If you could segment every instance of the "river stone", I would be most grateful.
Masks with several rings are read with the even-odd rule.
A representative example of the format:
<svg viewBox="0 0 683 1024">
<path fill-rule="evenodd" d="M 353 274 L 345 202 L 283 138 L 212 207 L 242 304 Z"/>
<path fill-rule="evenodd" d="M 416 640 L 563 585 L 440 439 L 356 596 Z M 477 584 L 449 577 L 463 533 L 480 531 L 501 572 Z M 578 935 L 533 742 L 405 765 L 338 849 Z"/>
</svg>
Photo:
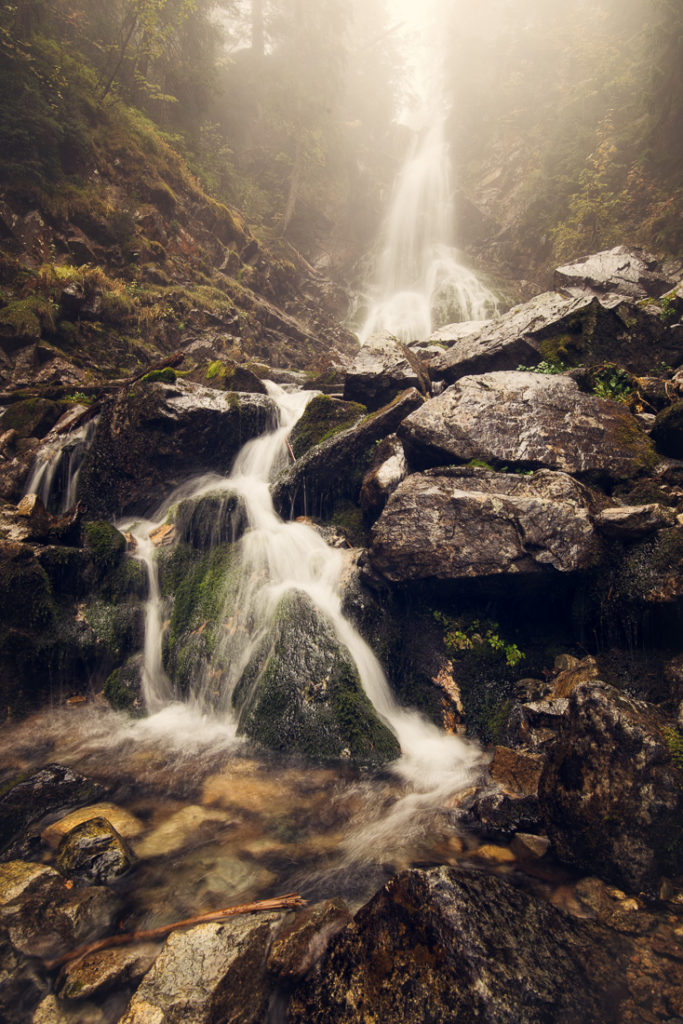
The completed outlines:
<svg viewBox="0 0 683 1024">
<path fill-rule="evenodd" d="M 676 280 L 663 272 L 656 257 L 641 250 L 629 248 L 622 245 L 609 250 L 587 256 L 555 269 L 554 285 L 576 295 L 614 292 L 640 299 L 659 296 L 676 284 Z"/>
<path fill-rule="evenodd" d="M 34 958 L 23 954 L 14 947 L 5 928 L 0 925 L 0 1019 L 5 1024 L 24 1024 L 31 1019 L 31 1013 L 47 991 L 47 983 Z"/>
<path fill-rule="evenodd" d="M 156 504 L 186 478 L 204 472 L 228 473 L 236 455 L 246 441 L 273 427 L 277 421 L 276 406 L 270 398 L 262 395 L 229 393 L 177 380 L 174 384 L 140 383 L 123 391 L 106 405 L 101 415 L 92 445 L 84 461 L 79 478 L 78 493 L 89 518 L 109 519 L 145 511 Z"/>
<path fill-rule="evenodd" d="M 128 811 L 112 803 L 98 803 L 75 811 L 55 821 L 46 827 L 41 834 L 41 839 L 52 848 L 56 849 L 64 836 L 76 826 L 82 823 L 95 818 L 104 818 L 124 839 L 130 839 L 138 835 L 143 829 L 142 822 Z"/>
<path fill-rule="evenodd" d="M 20 860 L 13 860 L 0 865 L 0 906 L 10 902 L 25 894 L 32 894 L 50 887 L 53 882 L 61 882 L 60 875 L 48 865 L 28 862 Z"/>
<path fill-rule="evenodd" d="M 295 459 L 299 459 L 308 451 L 327 438 L 354 425 L 367 414 L 368 410 L 364 405 L 354 402 L 343 401 L 326 395 L 318 395 L 311 399 L 302 415 L 293 427 L 289 435 L 289 442 Z"/>
<path fill-rule="evenodd" d="M 363 477 L 372 464 L 379 441 L 395 432 L 403 419 L 423 404 L 424 399 L 416 389 L 412 388 L 402 394 L 386 407 L 366 417 L 353 427 L 333 436 L 308 451 L 287 471 L 280 476 L 274 488 L 273 498 L 276 508 L 285 519 L 308 515 L 330 518 L 340 502 L 347 501 L 358 503 Z"/>
<path fill-rule="evenodd" d="M 26 780 L 22 780 L 8 790 L 0 800 L 0 848 L 8 844 L 12 837 L 32 822 L 61 808 L 89 803 L 104 796 L 104 788 L 98 783 L 83 776 L 69 768 L 51 763 Z"/>
<path fill-rule="evenodd" d="M 93 882 L 108 883 L 130 870 L 135 861 L 134 854 L 112 825 L 104 817 L 88 819 L 75 826 L 62 838 L 57 853 L 57 866 L 60 872 L 67 877 L 83 878 Z"/>
<path fill-rule="evenodd" d="M 346 375 L 344 389 L 344 400 L 361 403 L 371 411 L 378 409 L 394 399 L 397 395 L 409 388 L 415 388 L 426 396 L 429 392 L 429 378 L 419 358 L 389 332 L 380 332 L 369 337 L 354 360 Z"/>
<path fill-rule="evenodd" d="M 81 1001 L 94 995 L 136 984 L 142 979 L 159 955 L 161 943 L 137 943 L 133 945 L 97 951 L 67 965 L 58 979 L 57 991 L 61 998 Z"/>
<path fill-rule="evenodd" d="M 556 570 L 565 573 L 586 568 L 595 563 L 597 548 L 583 487 L 565 474 L 541 471 L 529 477 L 503 474 L 477 468 L 435 470 L 409 476 L 393 493 L 373 529 L 369 556 L 372 567 L 390 581 L 478 579 L 502 574 L 525 574 Z"/>
<path fill-rule="evenodd" d="M 161 953 L 139 986 L 119 1024 L 263 1024 L 269 993 L 266 981 L 266 957 L 275 928 L 282 918 L 281 914 L 270 913 L 222 922 L 203 924 L 185 932 L 172 932 Z"/>
<path fill-rule="evenodd" d="M 545 766 L 539 788 L 541 812 L 555 853 L 560 859 L 583 870 L 591 871 L 632 891 L 656 893 L 660 876 L 679 870 L 683 836 L 683 775 L 674 767 L 657 710 L 644 702 L 633 700 L 607 685 L 595 681 L 576 688 L 569 698 L 567 714 L 562 717 L 559 737 Z"/>
<path fill-rule="evenodd" d="M 397 429 L 409 455 L 418 465 L 447 465 L 455 460 L 465 462 L 475 459 L 497 464 L 519 465 L 528 468 L 543 467 L 612 480 L 634 477 L 657 462 L 650 440 L 642 432 L 636 420 L 624 406 L 582 393 L 570 377 L 518 372 L 501 373 L 465 377 L 409 415 Z"/>
<path fill-rule="evenodd" d="M 492 1024 L 607 1024 L 618 1021 L 619 992 L 624 984 L 621 945 L 605 928 L 570 918 L 546 902 L 533 897 L 493 875 L 440 866 L 428 871 L 410 870 L 394 878 L 356 914 L 353 922 L 333 940 L 325 956 L 293 995 L 288 1012 L 288 1024 L 450 1024 L 455 1021 L 480 1021 Z"/>
<path fill-rule="evenodd" d="M 102 886 L 89 886 L 78 890 L 68 888 L 63 878 L 54 882 L 47 891 L 26 894 L 0 909 L 0 926 L 6 928 L 13 947 L 23 955 L 50 958 L 58 956 L 83 943 L 92 941 L 112 931 L 114 922 L 121 909 L 121 901 L 116 893 Z"/>
<path fill-rule="evenodd" d="M 270 630 L 247 666 L 235 690 L 234 701 L 239 713 L 239 732 L 272 749 L 299 753 L 320 760 L 349 757 L 358 763 L 375 764 L 395 759 L 400 753 L 398 742 L 392 732 L 380 720 L 361 686 L 356 667 L 332 626 L 304 593 L 292 592 L 281 599 L 274 613 Z"/>
</svg>

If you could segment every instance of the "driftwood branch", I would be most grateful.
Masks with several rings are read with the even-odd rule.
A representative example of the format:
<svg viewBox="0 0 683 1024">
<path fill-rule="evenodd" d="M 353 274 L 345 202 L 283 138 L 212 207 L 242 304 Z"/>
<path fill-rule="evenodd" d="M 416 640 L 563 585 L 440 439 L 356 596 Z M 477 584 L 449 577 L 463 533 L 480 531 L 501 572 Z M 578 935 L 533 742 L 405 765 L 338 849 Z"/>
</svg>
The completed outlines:
<svg viewBox="0 0 683 1024">
<path fill-rule="evenodd" d="M 194 916 L 185 920 L 173 922 L 154 929 L 120 934 L 106 937 L 100 940 L 79 947 L 53 960 L 43 960 L 45 968 L 50 971 L 82 958 L 89 954 L 103 949 L 130 944 L 137 942 L 152 941 L 166 937 L 171 932 L 177 929 L 191 927 L 198 924 L 222 920 L 226 918 L 255 912 L 298 908 L 306 905 L 306 901 L 298 893 L 290 893 L 283 896 L 238 906 L 230 907 Z"/>
</svg>

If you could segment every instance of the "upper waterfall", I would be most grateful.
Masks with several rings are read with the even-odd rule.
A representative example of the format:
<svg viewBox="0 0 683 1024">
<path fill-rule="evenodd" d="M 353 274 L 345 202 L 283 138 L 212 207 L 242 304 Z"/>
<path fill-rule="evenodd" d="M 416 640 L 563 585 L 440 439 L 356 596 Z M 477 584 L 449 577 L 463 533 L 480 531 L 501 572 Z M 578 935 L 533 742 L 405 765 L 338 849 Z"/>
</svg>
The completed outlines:
<svg viewBox="0 0 683 1024">
<path fill-rule="evenodd" d="M 406 60 L 410 96 L 398 118 L 413 132 L 412 142 L 395 182 L 390 207 L 382 231 L 374 278 L 366 297 L 367 309 L 365 320 L 359 332 L 361 344 L 374 332 L 386 330 L 404 341 L 428 338 L 435 328 L 449 322 L 486 319 L 497 310 L 497 298 L 473 271 L 464 266 L 457 251 L 450 155 L 446 129 L 449 109 L 446 99 L 442 49 L 438 42 L 437 25 L 432 2 L 417 9 L 399 4 L 410 34 L 410 59 Z"/>
</svg>

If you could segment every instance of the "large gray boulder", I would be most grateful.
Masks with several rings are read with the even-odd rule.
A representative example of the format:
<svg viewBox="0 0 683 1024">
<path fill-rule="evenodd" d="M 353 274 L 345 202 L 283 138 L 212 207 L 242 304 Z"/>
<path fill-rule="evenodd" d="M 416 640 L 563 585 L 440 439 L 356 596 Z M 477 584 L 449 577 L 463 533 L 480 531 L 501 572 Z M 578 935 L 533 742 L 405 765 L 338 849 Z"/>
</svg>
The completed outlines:
<svg viewBox="0 0 683 1024">
<path fill-rule="evenodd" d="M 598 550 L 584 487 L 566 475 L 543 470 L 529 477 L 503 474 L 476 468 L 457 469 L 433 470 L 409 476 L 394 492 L 373 529 L 369 555 L 372 567 L 389 581 L 477 579 L 503 574 L 525 574 L 556 570 L 565 574 L 594 565 Z"/>
<path fill-rule="evenodd" d="M 381 332 L 370 337 L 361 348 L 346 375 L 344 389 L 344 400 L 364 404 L 371 411 L 380 408 L 408 388 L 415 388 L 424 394 L 429 394 L 429 377 L 418 357 L 388 332 Z"/>
<path fill-rule="evenodd" d="M 84 505 L 89 518 L 109 518 L 148 511 L 190 475 L 211 471 L 227 473 L 243 443 L 277 425 L 277 410 L 272 400 L 264 395 L 228 393 L 190 383 L 178 381 L 172 384 L 142 382 L 123 392 L 103 410 L 92 445 L 86 457 L 80 474 L 77 495 Z"/>
<path fill-rule="evenodd" d="M 601 294 L 614 292 L 640 299 L 659 296 L 676 284 L 677 280 L 664 270 L 656 257 L 642 250 L 630 248 L 624 245 L 584 257 L 556 269 L 554 276 L 554 286 L 566 290 L 575 295 L 590 294 Z"/>
<path fill-rule="evenodd" d="M 544 768 L 539 787 L 540 812 L 558 858 L 583 870 L 594 872 L 630 890 L 656 893 L 661 875 L 679 871 L 683 841 L 683 775 L 674 766 L 660 716 L 655 707 L 633 699 L 598 681 L 580 686 L 571 693 L 566 714 L 562 717 L 559 737 Z"/>
<path fill-rule="evenodd" d="M 452 1024 L 459 1021 L 489 1024 L 604 1024 L 619 1021 L 619 1001 L 624 987 L 622 942 L 603 927 L 571 918 L 544 900 L 537 899 L 493 875 L 441 867 L 427 871 L 409 870 L 395 877 L 357 913 L 352 923 L 334 939 L 324 957 L 295 992 L 289 1005 L 288 1024 Z"/>
<path fill-rule="evenodd" d="M 651 444 L 628 409 L 621 405 L 582 393 L 572 378 L 520 372 L 504 372 L 465 377 L 406 418 L 397 430 L 409 455 L 418 466 L 447 464 L 478 459 L 500 466 L 545 467 L 570 473 L 614 480 L 634 477 L 643 470 L 652 468 L 657 459 Z"/>
</svg>

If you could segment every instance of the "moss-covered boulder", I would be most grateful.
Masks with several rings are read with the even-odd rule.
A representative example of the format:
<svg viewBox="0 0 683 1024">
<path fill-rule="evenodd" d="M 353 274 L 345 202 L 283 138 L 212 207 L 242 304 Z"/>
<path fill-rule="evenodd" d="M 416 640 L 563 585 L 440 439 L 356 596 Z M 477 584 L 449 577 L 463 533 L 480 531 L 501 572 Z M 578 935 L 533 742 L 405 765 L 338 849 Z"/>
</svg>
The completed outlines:
<svg viewBox="0 0 683 1024">
<path fill-rule="evenodd" d="M 356 668 L 348 652 L 339 641 L 332 626 L 303 593 L 292 593 L 282 598 L 276 610 L 270 631 L 251 659 L 234 693 L 234 702 L 239 714 L 239 728 L 241 732 L 273 749 L 301 753 L 318 761 L 346 757 L 363 764 L 383 763 L 399 756 L 400 750 L 395 736 L 379 719 L 361 686 Z"/>
<path fill-rule="evenodd" d="M 209 363 L 205 370 L 201 371 L 202 383 L 222 390 L 267 395 L 267 389 L 260 377 L 250 368 L 226 359 L 217 359 Z"/>
<path fill-rule="evenodd" d="M 368 412 L 366 406 L 355 402 L 347 402 L 324 395 L 319 395 L 312 399 L 290 433 L 289 440 L 294 456 L 298 459 L 312 448 L 338 433 L 353 426 Z"/>
<path fill-rule="evenodd" d="M 44 437 L 57 421 L 63 412 L 63 407 L 53 401 L 43 398 L 29 398 L 10 405 L 0 416 L 0 433 L 10 430 L 15 430 L 20 437 L 29 437 L 40 438 Z"/>
<path fill-rule="evenodd" d="M 234 491 L 218 490 L 195 498 L 186 498 L 172 509 L 169 517 L 175 526 L 177 536 L 180 542 L 189 544 L 194 548 L 203 550 L 227 543 L 234 543 L 241 537 L 247 525 L 246 511 L 242 499 Z"/>
<path fill-rule="evenodd" d="M 91 447 L 84 462 L 79 479 L 78 496 L 91 518 L 109 519 L 123 514 L 142 512 L 160 503 L 164 496 L 189 476 L 208 471 L 228 473 L 236 455 L 245 442 L 276 425 L 277 417 L 274 403 L 266 396 L 222 392 L 195 384 L 178 381 L 174 384 L 137 384 L 129 391 L 123 392 L 104 409 Z"/>
</svg>

